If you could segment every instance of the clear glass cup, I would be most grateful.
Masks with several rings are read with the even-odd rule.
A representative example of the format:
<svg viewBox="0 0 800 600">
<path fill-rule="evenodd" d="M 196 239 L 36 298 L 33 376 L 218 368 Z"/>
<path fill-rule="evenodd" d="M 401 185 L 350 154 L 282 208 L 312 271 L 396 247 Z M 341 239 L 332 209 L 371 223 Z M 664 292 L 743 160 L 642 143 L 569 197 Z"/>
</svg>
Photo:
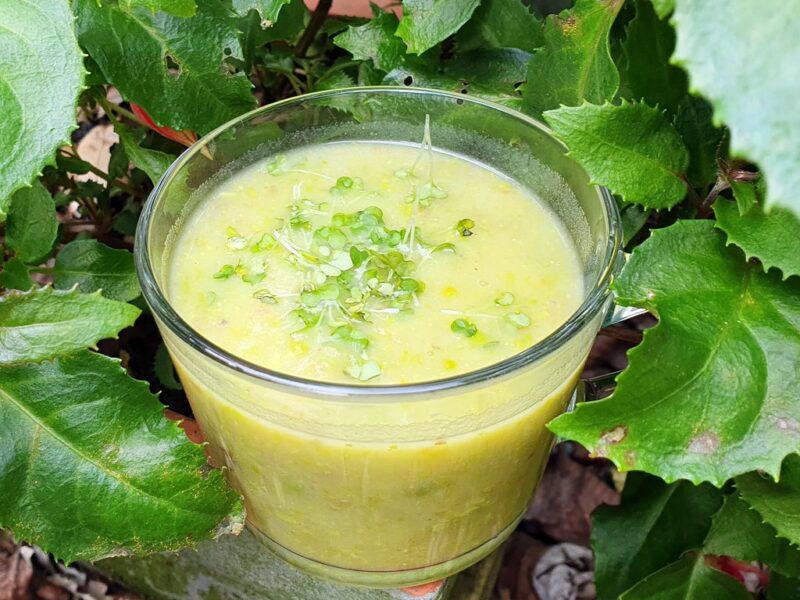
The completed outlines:
<svg viewBox="0 0 800 600">
<path fill-rule="evenodd" d="M 380 587 L 407 586 L 443 578 L 485 557 L 512 532 L 526 509 L 554 441 L 544 425 L 567 407 L 593 339 L 611 303 L 608 288 L 620 262 L 621 233 L 616 205 L 607 191 L 594 185 L 543 124 L 508 108 L 472 97 L 418 88 L 374 87 L 327 91 L 288 99 L 253 111 L 215 130 L 186 151 L 162 177 L 143 210 L 136 240 L 136 262 L 144 296 L 151 308 L 215 461 L 224 467 L 229 482 L 243 495 L 250 527 L 277 555 L 310 572 L 342 582 Z M 543 341 L 501 362 L 461 375 L 407 385 L 346 385 L 305 380 L 244 361 L 204 338 L 180 317 L 165 294 L 172 237 L 209 190 L 257 160 L 306 145 L 351 140 L 421 142 L 425 115 L 430 115 L 433 146 L 486 163 L 531 189 L 563 222 L 577 247 L 584 269 L 585 300 L 569 319 Z"/>
</svg>

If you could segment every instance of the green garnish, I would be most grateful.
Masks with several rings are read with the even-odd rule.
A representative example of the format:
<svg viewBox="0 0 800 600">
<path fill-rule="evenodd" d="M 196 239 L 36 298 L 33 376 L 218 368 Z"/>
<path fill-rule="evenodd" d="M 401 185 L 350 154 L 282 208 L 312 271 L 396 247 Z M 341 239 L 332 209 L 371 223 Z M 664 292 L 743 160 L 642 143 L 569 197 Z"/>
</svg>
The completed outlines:
<svg viewBox="0 0 800 600">
<path fill-rule="evenodd" d="M 513 312 L 505 314 L 505 319 L 511 323 L 518 328 L 523 328 L 527 327 L 531 324 L 531 320 L 526 314 L 519 312 Z"/>
<path fill-rule="evenodd" d="M 330 193 L 334 195 L 338 195 L 349 191 L 352 189 L 359 189 L 363 187 L 363 181 L 358 177 L 353 178 L 346 176 L 342 176 L 337 179 L 335 185 L 329 189 Z"/>
<path fill-rule="evenodd" d="M 253 294 L 253 298 L 263 303 L 270 304 L 275 304 L 279 301 L 267 288 L 261 288 L 263 289 L 256 290 Z"/>
<path fill-rule="evenodd" d="M 226 247 L 233 250 L 240 250 L 244 249 L 247 243 L 247 239 L 239 234 L 231 225 L 226 228 L 227 241 L 226 239 Z"/>
<path fill-rule="evenodd" d="M 475 233 L 471 230 L 475 227 L 475 223 L 472 219 L 466 218 L 461 220 L 456 224 L 456 229 L 462 237 L 468 237 Z"/>
<path fill-rule="evenodd" d="M 499 306 L 509 306 L 513 304 L 515 300 L 515 298 L 513 294 L 509 292 L 505 292 L 495 298 L 494 302 Z"/>
<path fill-rule="evenodd" d="M 236 267 L 230 264 L 225 264 L 220 268 L 218 272 L 213 275 L 213 279 L 225 280 L 233 276 L 236 272 Z"/>
<path fill-rule="evenodd" d="M 456 252 L 456 248 L 454 244 L 449 242 L 445 242 L 438 245 L 433 248 L 432 253 L 449 253 L 453 254 Z"/>
<path fill-rule="evenodd" d="M 241 277 L 242 281 L 251 285 L 259 283 L 266 278 L 266 271 L 249 271 L 242 274 Z"/>
<path fill-rule="evenodd" d="M 267 251 L 273 248 L 277 245 L 277 242 L 273 236 L 269 233 L 264 233 L 255 244 L 251 248 L 253 252 Z"/>
<path fill-rule="evenodd" d="M 366 335 L 362 332 L 348 324 L 335 328 L 331 334 L 331 338 L 335 340 L 351 346 L 358 352 L 362 352 L 366 350 L 370 343 Z"/>
<path fill-rule="evenodd" d="M 287 156 L 283 154 L 279 154 L 274 157 L 274 159 L 267 164 L 267 172 L 272 175 L 277 175 L 285 173 L 289 166 L 287 163 Z"/>
<path fill-rule="evenodd" d="M 362 381 L 366 381 L 375 377 L 381 375 L 382 371 L 378 363 L 372 360 L 366 360 L 366 361 L 354 363 L 347 367 L 344 371 L 349 376 Z"/>
<path fill-rule="evenodd" d="M 477 326 L 473 323 L 463 318 L 458 318 L 451 323 L 451 330 L 455 333 L 461 334 L 467 337 L 472 337 L 476 335 L 478 331 Z"/>
</svg>

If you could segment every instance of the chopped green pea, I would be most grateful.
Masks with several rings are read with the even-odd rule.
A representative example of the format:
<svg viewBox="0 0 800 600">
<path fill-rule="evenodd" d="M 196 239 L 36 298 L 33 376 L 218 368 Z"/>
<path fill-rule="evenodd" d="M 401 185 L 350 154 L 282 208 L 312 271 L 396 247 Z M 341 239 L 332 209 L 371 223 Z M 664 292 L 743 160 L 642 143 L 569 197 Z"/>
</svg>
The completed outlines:
<svg viewBox="0 0 800 600">
<path fill-rule="evenodd" d="M 526 314 L 519 312 L 512 312 L 505 315 L 505 319 L 512 323 L 515 327 L 519 328 L 523 328 L 527 327 L 531 324 L 531 320 Z"/>
<path fill-rule="evenodd" d="M 451 330 L 455 333 L 461 334 L 467 337 L 472 337 L 477 334 L 478 330 L 475 324 L 463 318 L 458 318 L 451 323 Z"/>
<path fill-rule="evenodd" d="M 505 292 L 495 298 L 494 302 L 499 306 L 509 306 L 513 304 L 515 300 L 515 298 L 513 294 L 509 292 Z"/>
<path fill-rule="evenodd" d="M 475 223 L 472 219 L 466 218 L 460 220 L 457 224 L 456 229 L 462 237 L 468 237 L 475 233 L 471 230 L 475 227 Z"/>
</svg>

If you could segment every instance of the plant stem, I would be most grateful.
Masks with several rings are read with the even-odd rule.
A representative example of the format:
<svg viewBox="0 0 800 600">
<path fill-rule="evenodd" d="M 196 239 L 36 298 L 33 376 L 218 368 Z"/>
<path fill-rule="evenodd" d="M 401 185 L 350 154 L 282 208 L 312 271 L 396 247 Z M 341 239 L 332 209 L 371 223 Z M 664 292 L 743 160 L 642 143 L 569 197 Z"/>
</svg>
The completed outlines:
<svg viewBox="0 0 800 600">
<path fill-rule="evenodd" d="M 143 127 L 148 127 L 147 124 L 140 120 L 135 114 L 128 110 L 107 100 L 106 98 L 97 96 L 97 100 L 109 117 L 113 112 L 132 121 Z"/>
<path fill-rule="evenodd" d="M 113 185 L 133 196 L 141 199 L 144 197 L 141 192 L 128 184 L 118 179 L 111 178 L 110 175 L 87 161 L 85 161 L 90 172 L 105 180 L 108 184 Z M 77 151 L 74 145 L 71 147 L 72 153 L 72 158 L 82 160 Z"/>
<path fill-rule="evenodd" d="M 309 24 L 300 39 L 295 49 L 295 56 L 303 58 L 313 42 L 314 38 L 326 19 L 332 4 L 332 0 L 320 0 L 318 5 L 313 14 Z"/>
</svg>

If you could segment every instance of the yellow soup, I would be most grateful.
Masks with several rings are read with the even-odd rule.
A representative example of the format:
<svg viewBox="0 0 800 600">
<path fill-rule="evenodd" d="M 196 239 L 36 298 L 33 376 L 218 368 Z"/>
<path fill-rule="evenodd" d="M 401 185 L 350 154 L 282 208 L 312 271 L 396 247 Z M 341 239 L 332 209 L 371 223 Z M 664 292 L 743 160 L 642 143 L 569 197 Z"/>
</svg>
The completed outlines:
<svg viewBox="0 0 800 600">
<path fill-rule="evenodd" d="M 212 189 L 180 227 L 171 247 L 168 298 L 185 321 L 213 343 L 250 363 L 305 379 L 359 385 L 390 385 L 435 380 L 470 372 L 509 358 L 546 337 L 568 319 L 583 299 L 582 268 L 571 240 L 554 215 L 526 190 L 488 167 L 456 156 L 401 144 L 353 142 L 308 147 L 259 162 Z M 215 455 L 245 498 L 249 522 L 287 557 L 349 571 L 419 571 L 404 583 L 440 577 L 481 557 L 519 518 L 537 481 L 552 441 L 544 425 L 563 409 L 588 346 L 585 341 L 546 364 L 468 391 L 391 403 L 342 399 L 321 400 L 257 385 L 202 365 L 167 335 L 167 341 L 193 407 Z"/>
</svg>

